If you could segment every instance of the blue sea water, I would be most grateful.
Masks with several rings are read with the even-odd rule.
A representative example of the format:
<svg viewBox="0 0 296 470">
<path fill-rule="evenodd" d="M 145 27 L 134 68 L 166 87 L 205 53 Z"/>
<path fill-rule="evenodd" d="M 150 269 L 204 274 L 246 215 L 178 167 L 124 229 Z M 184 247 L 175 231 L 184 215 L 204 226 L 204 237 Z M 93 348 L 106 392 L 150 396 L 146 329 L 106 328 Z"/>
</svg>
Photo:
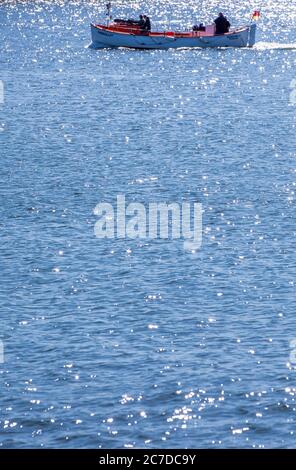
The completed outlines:
<svg viewBox="0 0 296 470">
<path fill-rule="evenodd" d="M 0 78 L 4 85 L 4 103 L 0 105 L 0 193 L 1 199 L 0 340 L 5 353 L 0 368 L 0 445 L 4 448 L 50 447 L 59 448 L 170 448 L 295 447 L 296 385 L 295 353 L 291 342 L 296 336 L 295 270 L 296 106 L 292 87 L 296 74 L 296 3 L 287 0 L 262 2 L 240 0 L 180 1 L 149 0 L 141 2 L 114 1 L 114 16 L 136 16 L 143 11 L 150 13 L 154 26 L 181 29 L 201 20 L 210 22 L 222 8 L 234 25 L 247 21 L 253 9 L 262 7 L 256 48 L 241 50 L 182 50 L 172 51 L 91 50 L 89 23 L 103 19 L 105 2 L 0 2 Z M 195 252 L 185 251 L 181 240 L 96 239 L 94 207 L 101 201 L 114 203 L 117 194 L 125 194 L 129 203 L 197 201 L 203 205 L 203 246 Z"/>
</svg>

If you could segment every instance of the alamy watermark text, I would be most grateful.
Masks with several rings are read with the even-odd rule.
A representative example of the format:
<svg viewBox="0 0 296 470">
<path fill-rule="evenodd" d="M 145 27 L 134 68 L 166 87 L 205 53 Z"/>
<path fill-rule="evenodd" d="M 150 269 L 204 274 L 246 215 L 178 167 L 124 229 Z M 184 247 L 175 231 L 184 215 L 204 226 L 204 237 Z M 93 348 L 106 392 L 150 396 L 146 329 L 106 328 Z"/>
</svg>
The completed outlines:
<svg viewBox="0 0 296 470">
<path fill-rule="evenodd" d="M 107 238 L 111 239 L 115 238 L 144 239 L 184 239 L 184 248 L 195 250 L 200 249 L 202 242 L 202 204 L 196 203 L 184 202 L 180 204 L 175 202 L 170 203 L 160 202 L 162 203 L 151 202 L 147 205 L 136 202 L 132 202 L 127 205 L 125 195 L 117 195 L 115 206 L 105 202 L 98 203 L 94 210 L 94 214 L 100 218 L 95 224 L 94 231 L 97 238 Z"/>
</svg>

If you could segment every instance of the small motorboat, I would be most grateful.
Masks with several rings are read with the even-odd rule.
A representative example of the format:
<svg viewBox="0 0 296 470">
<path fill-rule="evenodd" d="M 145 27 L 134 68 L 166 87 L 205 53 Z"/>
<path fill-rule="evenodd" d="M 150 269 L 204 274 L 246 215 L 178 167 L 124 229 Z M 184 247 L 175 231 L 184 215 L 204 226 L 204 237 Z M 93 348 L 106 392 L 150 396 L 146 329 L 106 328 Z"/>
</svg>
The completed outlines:
<svg viewBox="0 0 296 470">
<path fill-rule="evenodd" d="M 97 49 L 104 48 L 117 48 L 121 47 L 137 49 L 158 49 L 181 48 L 192 48 L 247 47 L 253 47 L 255 43 L 256 28 L 256 24 L 254 23 L 249 25 L 240 27 L 232 30 L 227 33 L 219 35 L 214 34 L 212 25 L 205 27 L 205 31 L 173 32 L 144 32 L 135 26 L 125 27 L 112 24 L 106 26 L 98 24 L 91 24 L 91 30 L 92 42 L 90 47 Z"/>
<path fill-rule="evenodd" d="M 232 28 L 227 32 L 223 34 L 215 34 L 215 25 L 204 26 L 201 28 L 193 28 L 193 30 L 180 32 L 176 31 L 164 31 L 160 32 L 154 31 L 146 31 L 141 28 L 137 21 L 116 19 L 113 22 L 110 15 L 107 25 L 97 24 L 91 24 L 91 32 L 92 42 L 90 47 L 97 49 L 106 48 L 120 48 L 120 47 L 138 49 L 200 48 L 253 47 L 255 43 L 256 29 L 256 23 L 252 21 L 257 17 L 253 15 L 252 20 L 248 25 Z"/>
</svg>

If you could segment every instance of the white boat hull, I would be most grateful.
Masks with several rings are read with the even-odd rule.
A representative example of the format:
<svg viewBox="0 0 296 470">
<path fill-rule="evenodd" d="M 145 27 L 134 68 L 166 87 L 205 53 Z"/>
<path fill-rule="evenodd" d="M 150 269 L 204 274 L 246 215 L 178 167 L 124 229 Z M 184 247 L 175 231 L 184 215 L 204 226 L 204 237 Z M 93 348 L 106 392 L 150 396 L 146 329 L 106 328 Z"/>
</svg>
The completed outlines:
<svg viewBox="0 0 296 470">
<path fill-rule="evenodd" d="M 158 49 L 181 48 L 208 48 L 231 47 L 251 47 L 255 44 L 256 24 L 252 24 L 230 32 L 223 35 L 180 37 L 169 36 L 165 34 L 156 36 L 151 35 L 131 34 L 107 30 L 97 25 L 91 24 L 91 30 L 92 42 L 90 47 L 97 49 L 104 48 L 116 48 L 121 47 L 141 49 Z"/>
</svg>

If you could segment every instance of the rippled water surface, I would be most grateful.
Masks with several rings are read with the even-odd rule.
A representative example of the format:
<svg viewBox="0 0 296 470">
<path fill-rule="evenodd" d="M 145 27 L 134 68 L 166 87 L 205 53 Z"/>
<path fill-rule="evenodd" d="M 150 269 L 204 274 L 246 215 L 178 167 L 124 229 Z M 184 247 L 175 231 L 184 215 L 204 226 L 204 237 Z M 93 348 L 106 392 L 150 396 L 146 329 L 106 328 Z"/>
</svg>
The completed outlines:
<svg viewBox="0 0 296 470">
<path fill-rule="evenodd" d="M 291 87 L 296 76 L 296 1 L 264 1 L 256 48 L 241 50 L 178 50 L 173 51 L 91 50 L 89 24 L 104 17 L 104 2 L 0 2 L 0 78 L 4 84 L 4 103 L 0 105 L 0 188 L 1 202 L 0 337 L 4 351 L 4 362 L 0 364 L 0 445 L 5 448 L 28 447 L 196 447 L 295 447 L 296 375 L 290 343 L 296 335 L 295 303 L 295 200 L 296 180 L 295 121 L 296 101 Z M 117 194 L 124 194 L 130 203 L 198 201 L 203 205 L 203 246 L 196 252 L 185 252 L 181 240 L 98 240 L 94 235 L 94 208 L 99 201 L 114 202 Z M 199 20 L 210 21 L 223 8 L 233 24 L 245 23 L 258 2 L 242 0 L 172 2 L 161 0 L 143 2 L 115 2 L 114 16 L 134 16 L 148 11 L 156 28 L 184 28 Z"/>
</svg>

